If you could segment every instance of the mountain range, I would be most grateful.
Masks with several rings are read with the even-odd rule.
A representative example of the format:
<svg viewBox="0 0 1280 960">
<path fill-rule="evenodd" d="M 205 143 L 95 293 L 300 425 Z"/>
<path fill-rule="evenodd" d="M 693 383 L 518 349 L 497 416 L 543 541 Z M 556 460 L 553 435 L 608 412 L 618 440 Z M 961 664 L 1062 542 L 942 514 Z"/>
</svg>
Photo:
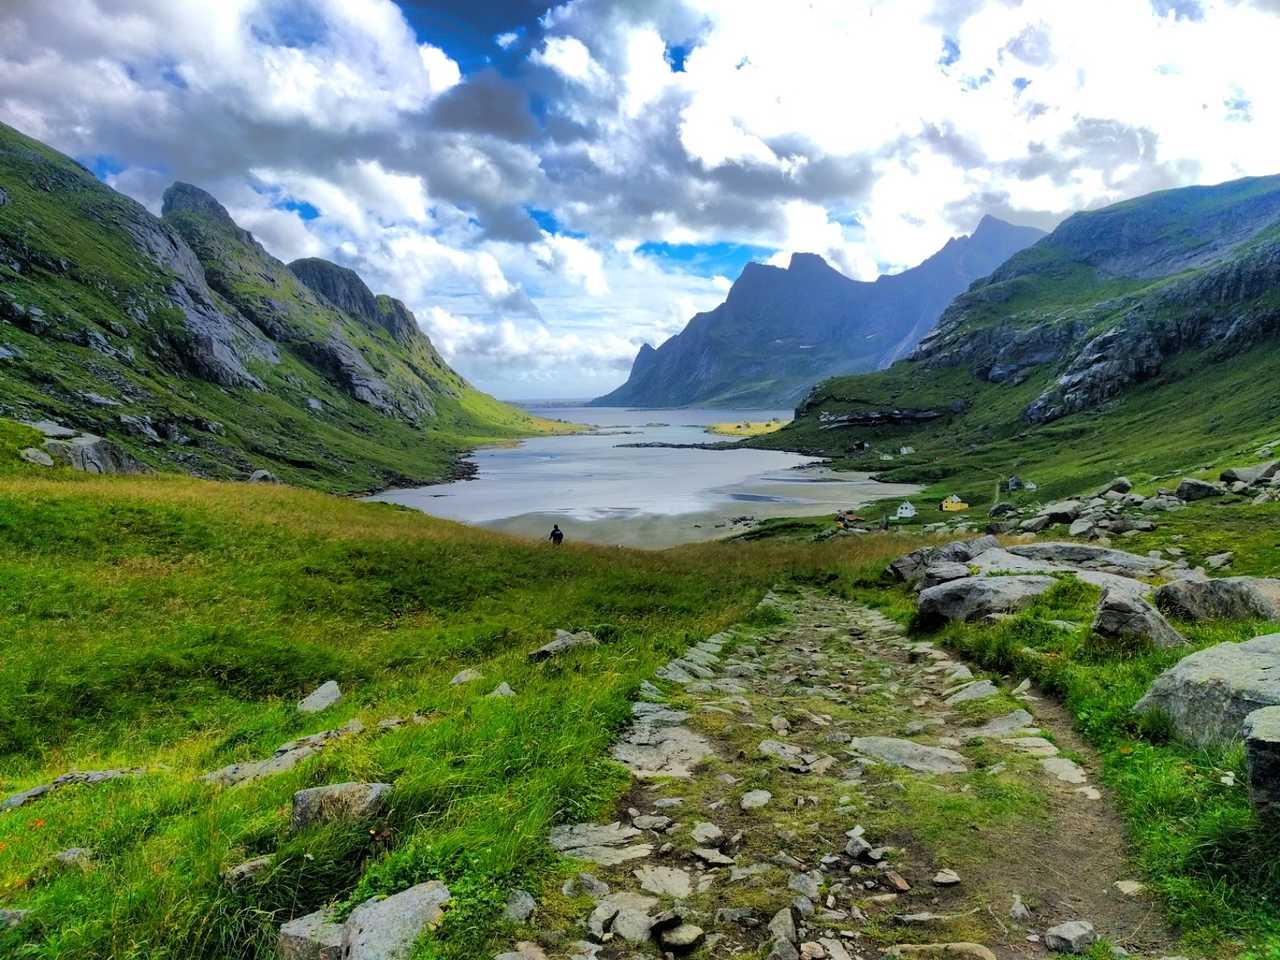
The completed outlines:
<svg viewBox="0 0 1280 960">
<path fill-rule="evenodd" d="M 1280 378 L 1276 339 L 1280 332 L 1280 175 L 1163 191 L 1070 217 L 1048 236 L 1015 256 L 954 300 L 911 356 L 878 373 L 833 378 L 819 385 L 800 406 L 793 427 L 752 443 L 843 456 L 895 479 L 925 479 L 979 473 L 992 477 L 1039 463 L 1051 475 L 1097 480 L 1113 469 L 1175 474 L 1226 453 L 1251 456 L 1259 449 L 1280 449 L 1274 385 Z M 896 450 L 902 444 L 915 451 L 887 468 L 874 451 Z"/>
<path fill-rule="evenodd" d="M 286 265 L 269 254 L 209 193 L 177 182 L 165 193 L 161 218 L 105 185 L 78 163 L 0 123 L 0 416 L 43 424 L 52 435 L 100 438 L 114 450 L 98 465 L 175 470 L 213 477 L 246 476 L 259 469 L 296 482 L 347 492 L 438 479 L 454 471 L 459 454 L 477 439 L 537 432 L 544 424 L 475 390 L 444 362 L 403 302 L 373 292 L 353 271 L 317 258 Z"/>
<path fill-rule="evenodd" d="M 794 405 L 815 384 L 834 375 L 879 369 L 908 353 L 930 331 L 949 302 L 977 279 L 984 277 L 1013 255 L 1045 235 L 1039 229 L 1016 226 L 987 215 L 970 236 L 954 238 L 919 266 L 869 282 L 848 279 L 815 254 L 794 254 L 787 269 L 749 262 L 719 307 L 692 317 L 685 329 L 655 349 L 646 343 L 636 356 L 627 383 L 592 403 L 601 406 L 671 407 L 693 405 L 755 407 Z"/>
</svg>

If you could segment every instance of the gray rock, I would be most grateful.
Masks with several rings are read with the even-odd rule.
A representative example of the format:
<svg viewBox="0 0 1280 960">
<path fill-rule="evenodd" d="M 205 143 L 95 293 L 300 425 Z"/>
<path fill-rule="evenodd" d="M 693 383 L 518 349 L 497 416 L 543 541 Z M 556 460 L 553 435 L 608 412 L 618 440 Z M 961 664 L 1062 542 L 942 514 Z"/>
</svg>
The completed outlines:
<svg viewBox="0 0 1280 960">
<path fill-rule="evenodd" d="M 293 795 L 291 824 L 292 830 L 300 830 L 317 823 L 336 821 L 358 821 L 376 816 L 384 810 L 392 785 L 385 783 L 349 782 L 300 790 Z"/>
<path fill-rule="evenodd" d="M 21 926 L 29 915 L 31 911 L 19 909 L 0 909 L 0 929 L 11 929 Z"/>
<path fill-rule="evenodd" d="M 663 866 L 645 866 L 632 871 L 642 889 L 649 893 L 680 899 L 688 898 L 692 891 L 692 884 L 689 874 L 681 869 Z"/>
<path fill-rule="evenodd" d="M 47 468 L 52 468 L 55 464 L 54 458 L 44 450 L 32 447 L 28 447 L 19 451 L 19 457 L 23 460 L 30 464 Z"/>
<path fill-rule="evenodd" d="M 33 428 L 47 438 L 64 439 L 76 436 L 78 431 L 64 425 L 51 420 L 38 420 L 34 421 L 20 421 L 25 425 Z"/>
<path fill-rule="evenodd" d="M 1038 515 L 1049 519 L 1049 523 L 1070 523 L 1080 516 L 1084 508 L 1082 503 L 1074 500 L 1051 503 L 1047 505 L 1040 510 Z"/>
<path fill-rule="evenodd" d="M 287 922 L 279 930 L 278 947 L 281 960 L 343 960 L 343 927 L 333 921 L 329 911 L 321 910 Z"/>
<path fill-rule="evenodd" d="M 980 727 L 966 728 L 959 731 L 960 738 L 965 739 L 1001 738 L 1024 732 L 1034 727 L 1035 722 L 1033 716 L 1025 710 L 1019 709 L 1000 717 L 995 718 Z"/>
<path fill-rule="evenodd" d="M 1229 483 L 1243 483 L 1247 485 L 1254 485 L 1264 480 L 1268 480 L 1280 473 L 1280 460 L 1246 467 L 1235 467 L 1224 470 L 1220 475 L 1220 480 Z"/>
<path fill-rule="evenodd" d="M 695 843 L 701 846 L 717 845 L 724 837 L 723 831 L 718 825 L 708 822 L 698 822 L 691 831 L 691 836 Z"/>
<path fill-rule="evenodd" d="M 508 896 L 504 909 L 504 918 L 509 921 L 517 923 L 522 923 L 528 920 L 537 909 L 536 899 L 526 890 L 515 890 Z"/>
<path fill-rule="evenodd" d="M 74 771 L 61 775 L 49 783 L 35 786 L 9 796 L 0 801 L 0 813 L 21 807 L 32 801 L 69 786 L 84 785 L 94 785 L 125 777 L 141 775 L 147 771 L 140 768 L 120 768 L 85 772 Z"/>
<path fill-rule="evenodd" d="M 337 703 L 341 700 L 341 691 L 336 681 L 330 680 L 324 683 L 297 704 L 297 708 L 300 713 L 309 714 L 320 712 Z"/>
<path fill-rule="evenodd" d="M 1114 479 L 1099 491 L 1099 495 L 1103 495 L 1110 493 L 1128 494 L 1133 489 L 1133 485 L 1128 478 L 1122 476 Z"/>
<path fill-rule="evenodd" d="M 754 790 L 744 793 L 739 802 L 740 809 L 747 811 L 763 808 L 772 800 L 772 794 L 766 790 Z"/>
<path fill-rule="evenodd" d="M 1223 489 L 1217 485 L 1209 482 L 1192 478 L 1184 478 L 1179 484 L 1174 495 L 1180 500 L 1191 502 L 1224 495 Z"/>
<path fill-rule="evenodd" d="M 1241 729 L 1245 744 L 1250 800 L 1260 819 L 1272 826 L 1280 825 L 1280 705 L 1255 710 L 1247 716 Z"/>
<path fill-rule="evenodd" d="M 468 683 L 476 680 L 483 679 L 483 675 L 480 671 L 471 668 L 467 668 L 454 675 L 450 681 L 450 685 L 458 685 Z"/>
<path fill-rule="evenodd" d="M 700 946 L 706 939 L 705 932 L 698 926 L 688 923 L 682 923 L 672 928 L 663 930 L 659 935 L 659 942 L 666 949 L 676 953 L 688 952 Z"/>
<path fill-rule="evenodd" d="M 789 906 L 778 911 L 771 919 L 768 925 L 769 932 L 775 940 L 793 944 L 798 941 L 798 934 L 793 911 Z"/>
<path fill-rule="evenodd" d="M 451 898 L 448 888 L 439 881 L 428 881 L 386 898 L 368 901 L 355 909 L 344 924 L 342 940 L 343 960 L 407 960 L 415 942 L 425 930 L 439 923 Z"/>
<path fill-rule="evenodd" d="M 792 876 L 788 884 L 788 889 L 812 901 L 816 901 L 819 895 L 824 878 L 821 870 L 813 870 L 812 871 L 797 873 Z"/>
<path fill-rule="evenodd" d="M 133 474 L 143 472 L 144 466 L 119 446 L 98 436 L 86 434 L 66 439 L 48 439 L 42 445 L 44 452 L 56 462 L 83 472 L 99 474 Z"/>
<path fill-rule="evenodd" d="M 1021 575 L 1004 577 L 969 577 L 945 583 L 921 592 L 918 603 L 919 613 L 927 619 L 939 619 L 973 621 L 995 613 L 1012 612 L 1027 606 L 1038 596 L 1048 591 L 1057 582 L 1050 577 L 1037 575 Z"/>
<path fill-rule="evenodd" d="M 910 583 L 917 582 L 931 564 L 946 562 L 964 562 L 985 551 L 999 547 L 999 541 L 993 536 L 985 536 L 972 540 L 956 541 L 937 547 L 924 547 L 896 559 L 889 564 L 887 572 L 896 579 Z"/>
<path fill-rule="evenodd" d="M 1075 920 L 1060 924 L 1047 930 L 1044 935 L 1045 946 L 1052 950 L 1073 954 L 1084 954 L 1099 939 L 1092 925 L 1086 921 Z"/>
<path fill-rule="evenodd" d="M 921 583 L 921 589 L 927 589 L 951 581 L 971 576 L 971 570 L 966 564 L 952 561 L 940 561 L 931 564 L 925 569 Z"/>
<path fill-rule="evenodd" d="M 272 855 L 263 855 L 246 861 L 222 871 L 221 876 L 224 882 L 233 887 L 240 886 L 251 882 L 269 869 L 273 860 Z"/>
<path fill-rule="evenodd" d="M 1254 619 L 1273 620 L 1280 619 L 1280 579 L 1245 577 L 1231 577 L 1216 579 L 1183 578 L 1163 585 L 1155 591 L 1155 603 L 1162 612 L 1177 619 L 1195 622 L 1223 619 Z"/>
<path fill-rule="evenodd" d="M 1101 546 L 1067 542 L 1047 542 L 1031 544 L 1021 544 L 1008 547 L 1008 553 L 1032 560 L 1044 561 L 1086 570 L 1099 570 L 1134 577 L 1152 576 L 1168 565 L 1166 561 Z"/>
<path fill-rule="evenodd" d="M 588 872 L 581 872 L 566 881 L 562 887 L 562 894 L 567 897 L 584 896 L 589 896 L 596 899 L 608 895 L 610 891 L 609 885 Z"/>
<path fill-rule="evenodd" d="M 1234 552 L 1224 552 L 1206 557 L 1205 561 L 1205 565 L 1208 569 L 1216 571 L 1229 566 L 1233 563 L 1234 557 Z"/>
<path fill-rule="evenodd" d="M 516 696 L 515 691 L 511 688 L 509 684 L 504 681 L 492 690 L 486 697 L 491 698 L 508 698 Z"/>
<path fill-rule="evenodd" d="M 638 720 L 611 749 L 612 757 L 628 767 L 636 777 L 644 779 L 660 777 L 690 778 L 698 764 L 715 754 L 710 741 L 702 735 L 682 726 L 657 726 Z"/>
<path fill-rule="evenodd" d="M 996 695 L 999 691 L 993 682 L 986 680 L 980 680 L 965 685 L 946 697 L 944 701 L 947 705 L 952 706 L 962 703 L 983 699 Z"/>
<path fill-rule="evenodd" d="M 627 892 L 613 893 L 602 900 L 596 909 L 613 913 L 608 931 L 631 944 L 643 944 L 649 940 L 653 924 L 650 912 L 659 902 L 655 897 Z"/>
<path fill-rule="evenodd" d="M 264 469 L 257 469 L 252 472 L 248 478 L 248 482 L 258 484 L 278 484 L 279 480 L 272 472 Z"/>
<path fill-rule="evenodd" d="M 918 744 L 913 741 L 884 737 L 852 738 L 848 747 L 853 751 L 887 765 L 909 769 L 919 772 L 939 774 L 967 772 L 966 758 L 955 751 Z"/>
<path fill-rule="evenodd" d="M 1280 633 L 1255 638 L 1244 643 L 1222 643 L 1190 655 L 1158 677 L 1135 707 L 1136 712 L 1143 713 L 1158 710 L 1168 717 L 1179 737 L 1200 746 L 1228 743 L 1239 736 L 1245 718 L 1255 710 L 1280 704 Z"/>
<path fill-rule="evenodd" d="M 587 631 L 572 633 L 562 630 L 556 630 L 553 640 L 529 654 L 529 660 L 536 662 L 545 661 L 572 649 L 587 646 L 597 646 L 598 642 L 594 635 Z"/>
<path fill-rule="evenodd" d="M 1125 642 L 1148 643 L 1156 648 L 1167 649 L 1185 645 L 1186 641 L 1165 619 L 1156 608 L 1142 598 L 1108 589 L 1104 593 L 1096 613 L 1092 628 L 1095 633 L 1107 639 Z"/>
<path fill-rule="evenodd" d="M 1041 768 L 1049 775 L 1061 782 L 1072 784 L 1086 784 L 1087 776 L 1083 768 L 1068 758 L 1057 756 L 1050 756 L 1040 759 Z"/>
<path fill-rule="evenodd" d="M 1096 521 L 1092 519 L 1082 517 L 1072 522 L 1068 530 L 1068 535 L 1080 537 L 1089 535 L 1096 528 Z"/>
<path fill-rule="evenodd" d="M 788 743 L 772 739 L 766 739 L 758 745 L 757 750 L 761 755 L 768 756 L 788 764 L 800 762 L 803 751 L 798 747 Z"/>
<path fill-rule="evenodd" d="M 283 772 L 291 769 L 304 760 L 320 752 L 330 741 L 363 732 L 364 726 L 359 720 L 353 719 L 342 727 L 321 732 L 284 743 L 274 751 L 271 756 L 261 760 L 234 763 L 204 775 L 204 781 L 226 786 Z"/>
<path fill-rule="evenodd" d="M 602 865 L 614 865 L 649 856 L 653 848 L 648 844 L 631 844 L 632 840 L 643 836 L 640 830 L 616 822 L 606 825 L 585 823 L 573 825 L 563 825 L 552 828 L 549 839 L 552 846 L 569 857 L 598 863 Z"/>
</svg>

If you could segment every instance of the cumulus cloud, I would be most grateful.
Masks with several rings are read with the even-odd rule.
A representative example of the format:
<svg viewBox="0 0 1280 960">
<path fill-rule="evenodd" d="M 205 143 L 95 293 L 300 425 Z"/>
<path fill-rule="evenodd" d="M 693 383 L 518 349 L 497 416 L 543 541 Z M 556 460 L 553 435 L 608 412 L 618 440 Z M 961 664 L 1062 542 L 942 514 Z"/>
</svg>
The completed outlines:
<svg viewBox="0 0 1280 960">
<path fill-rule="evenodd" d="M 169 179 L 187 179 L 211 190 L 278 256 L 328 255 L 362 271 L 374 286 L 407 300 L 466 375 L 508 393 L 553 371 L 588 393 L 617 384 L 639 342 L 659 342 L 720 299 L 731 277 L 706 277 L 637 251 L 644 243 L 754 245 L 784 263 L 794 250 L 817 251 L 848 275 L 866 279 L 917 263 L 988 213 L 1047 228 L 1071 212 L 1161 188 L 1272 172 L 1280 102 L 1272 65 L 1280 28 L 1275 0 L 941 0 L 913 5 L 887 0 L 819 0 L 786 6 L 730 0 L 565 0 L 524 25 L 484 19 L 479 37 L 503 66 L 467 66 L 446 35 L 419 35 L 392 0 L 228 0 L 205 4 L 149 0 L 7 0 L 0 42 L 0 117 L 76 156 L 109 156 L 121 169 L 108 181 L 156 210 Z"/>
</svg>

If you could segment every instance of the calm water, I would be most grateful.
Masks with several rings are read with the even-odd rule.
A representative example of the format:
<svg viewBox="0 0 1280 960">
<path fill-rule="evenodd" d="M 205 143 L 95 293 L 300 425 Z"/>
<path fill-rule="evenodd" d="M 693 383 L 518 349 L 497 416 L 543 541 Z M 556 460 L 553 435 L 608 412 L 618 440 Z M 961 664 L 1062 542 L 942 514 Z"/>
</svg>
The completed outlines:
<svg viewBox="0 0 1280 960">
<path fill-rule="evenodd" d="M 478 470 L 475 480 L 384 492 L 369 499 L 408 505 L 436 516 L 472 523 L 526 536 L 544 537 L 556 522 L 571 540 L 656 548 L 717 537 L 748 528 L 734 519 L 821 514 L 884 496 L 910 495 L 916 488 L 874 483 L 864 474 L 832 474 L 812 458 L 774 451 L 635 448 L 621 445 L 643 442 L 698 443 L 720 439 L 704 432 L 709 423 L 791 417 L 788 410 L 640 410 L 530 406 L 536 415 L 596 426 L 597 432 L 581 435 L 533 438 L 516 446 L 480 449 L 472 456 Z"/>
</svg>

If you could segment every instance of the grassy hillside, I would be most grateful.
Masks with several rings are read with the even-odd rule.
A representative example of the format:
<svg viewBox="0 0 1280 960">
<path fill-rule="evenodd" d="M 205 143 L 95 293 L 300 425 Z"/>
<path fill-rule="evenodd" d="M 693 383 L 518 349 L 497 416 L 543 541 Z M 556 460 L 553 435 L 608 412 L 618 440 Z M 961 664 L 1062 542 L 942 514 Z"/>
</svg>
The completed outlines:
<svg viewBox="0 0 1280 960">
<path fill-rule="evenodd" d="M 66 157 L 0 123 L 0 417 L 51 420 L 110 439 L 146 466 L 219 478 L 244 477 L 256 469 L 268 469 L 286 481 L 345 493 L 450 476 L 461 453 L 474 444 L 557 428 L 479 393 L 447 368 L 421 333 L 402 344 L 378 324 L 365 324 L 324 303 L 234 225 L 213 199 L 202 193 L 213 214 L 185 211 L 164 223 Z M 362 388 L 365 383 L 386 385 L 376 394 Z M 182 236 L 199 241 L 193 253 Z"/>
<path fill-rule="evenodd" d="M 686 643 L 745 615 L 772 581 L 853 564 L 881 565 L 902 543 L 746 549 L 710 544 L 655 554 L 576 546 L 553 550 L 382 505 L 356 503 L 294 489 L 163 478 L 91 478 L 21 473 L 0 478 L 0 788 L 4 796 L 72 769 L 143 767 L 146 774 L 92 787 L 68 788 L 0 817 L 0 905 L 32 909 L 37 936 L 0 930 L 0 955 L 70 958 L 270 957 L 278 922 L 332 900 L 397 890 L 414 878 L 445 877 L 459 900 L 428 956 L 473 957 L 502 929 L 498 917 L 505 894 L 551 866 L 544 838 L 550 822 L 591 817 L 611 804 L 623 784 L 603 755 L 639 681 Z M 301 787 L 350 780 L 382 780 L 396 783 L 386 829 L 373 836 L 361 828 L 286 832 L 289 797 Z M 427 722 L 341 741 L 289 773 L 225 789 L 199 782 L 199 775 L 233 761 L 264 757 L 284 741 L 360 717 L 371 732 L 379 720 L 416 713 Z M 606 645 L 545 665 L 531 666 L 524 656 L 558 628 L 593 629 Z M 274 867 L 259 883 L 233 891 L 219 877 L 220 870 L 262 853 L 275 853 Z M 338 707 L 302 718 L 292 706 L 309 688 L 333 677 L 347 694 Z M 71 846 L 94 849 L 91 868 L 58 869 L 52 855 Z M 480 669 L 485 679 L 452 687 L 448 680 L 465 667 Z M 509 700 L 483 696 L 504 680 L 517 691 Z"/>
</svg>

